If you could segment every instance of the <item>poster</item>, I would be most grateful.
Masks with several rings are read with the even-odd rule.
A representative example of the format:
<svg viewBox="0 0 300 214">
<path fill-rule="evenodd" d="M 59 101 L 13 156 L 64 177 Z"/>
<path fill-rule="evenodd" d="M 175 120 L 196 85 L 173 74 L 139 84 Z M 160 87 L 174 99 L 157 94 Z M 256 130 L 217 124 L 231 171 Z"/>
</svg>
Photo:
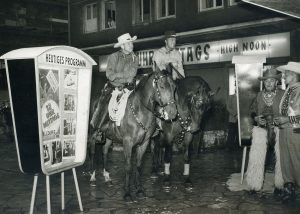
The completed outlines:
<svg viewBox="0 0 300 214">
<path fill-rule="evenodd" d="M 60 119 L 61 115 L 60 113 L 59 92 L 59 71 L 50 69 L 39 69 L 39 77 L 40 99 L 42 127 L 42 139 L 45 140 L 55 139 L 60 137 Z"/>
<path fill-rule="evenodd" d="M 63 147 L 63 156 L 64 160 L 66 158 L 71 158 L 75 156 L 75 140 L 64 140 Z"/>
<path fill-rule="evenodd" d="M 39 69 L 39 78 L 41 115 L 43 148 L 44 162 L 46 167 L 50 168 L 59 166 L 65 163 L 69 163 L 69 159 L 75 158 L 76 130 L 77 121 L 78 87 L 78 69 L 65 69 L 67 68 L 55 69 L 43 67 Z"/>
<path fill-rule="evenodd" d="M 60 140 L 56 140 L 51 142 L 52 152 L 52 159 L 51 164 L 53 165 L 57 165 L 62 163 L 62 147 L 61 142 Z"/>
<path fill-rule="evenodd" d="M 69 113 L 73 112 L 74 114 L 76 111 L 77 99 L 76 95 L 72 94 L 64 94 L 64 111 Z"/>
<path fill-rule="evenodd" d="M 51 162 L 51 158 L 50 153 L 49 146 L 48 144 L 44 144 L 43 147 L 43 152 L 44 162 L 46 166 L 50 164 Z"/>
<path fill-rule="evenodd" d="M 251 139 L 253 124 L 253 120 L 250 115 L 250 107 L 254 99 L 259 91 L 261 87 L 261 82 L 257 78 L 261 76 L 263 65 L 259 63 L 252 64 L 235 64 L 235 69 L 238 86 L 238 100 L 239 122 L 240 136 L 241 140 L 249 140 Z"/>
<path fill-rule="evenodd" d="M 75 135 L 76 131 L 76 119 L 72 118 L 65 118 L 63 121 L 63 126 L 64 124 L 63 131 L 63 135 L 67 135 L 67 136 L 71 135 Z"/>
<path fill-rule="evenodd" d="M 76 69 L 70 70 L 72 69 L 64 69 L 64 88 L 67 89 L 71 89 L 76 90 L 77 88 L 77 75 L 78 71 Z"/>
</svg>

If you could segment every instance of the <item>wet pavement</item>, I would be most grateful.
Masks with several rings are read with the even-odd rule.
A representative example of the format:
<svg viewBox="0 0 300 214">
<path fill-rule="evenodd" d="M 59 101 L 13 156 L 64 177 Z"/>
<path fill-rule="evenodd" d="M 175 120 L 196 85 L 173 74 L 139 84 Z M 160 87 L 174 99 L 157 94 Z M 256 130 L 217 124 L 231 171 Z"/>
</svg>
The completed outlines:
<svg viewBox="0 0 300 214">
<path fill-rule="evenodd" d="M 124 168 L 123 155 L 122 151 L 114 151 L 109 152 L 109 165 L 112 181 L 112 186 L 105 184 L 104 179 L 99 170 L 97 173 L 97 187 L 91 187 L 89 181 L 89 177 L 86 172 L 88 163 L 82 166 L 77 168 L 77 173 L 83 206 L 84 210 L 83 213 L 93 214 L 96 213 L 114 214 L 125 213 L 161 213 L 165 214 L 216 213 L 233 214 L 237 213 L 254 214 L 300 213 L 300 196 L 298 193 L 298 198 L 295 204 L 289 205 L 285 205 L 274 199 L 272 194 L 267 192 L 255 196 L 247 194 L 247 191 L 230 191 L 226 184 L 233 173 L 238 173 L 240 170 L 242 151 L 228 152 L 221 150 L 205 152 L 198 155 L 193 155 L 191 167 L 191 178 L 194 186 L 193 189 L 185 189 L 183 183 L 183 167 L 181 154 L 176 154 L 173 159 L 173 165 L 171 166 L 172 180 L 172 187 L 169 191 L 165 191 L 162 187 L 162 175 L 157 179 L 151 179 L 151 157 L 148 151 L 145 156 L 144 165 L 143 181 L 147 197 L 142 199 L 135 198 L 132 203 L 126 203 L 123 199 Z M 1 159 L 0 166 L 0 213 L 28 213 L 29 211 L 32 187 L 33 183 L 33 176 L 21 173 L 18 166 L 16 150 L 14 144 L 1 139 L 0 144 L 0 155 Z M 60 182 L 60 174 L 50 176 L 52 213 L 81 213 L 78 204 L 72 172 L 70 170 L 65 173 L 65 211 L 61 211 Z M 46 192 L 46 180 L 44 175 L 39 175 L 34 213 L 47 213 Z"/>
</svg>

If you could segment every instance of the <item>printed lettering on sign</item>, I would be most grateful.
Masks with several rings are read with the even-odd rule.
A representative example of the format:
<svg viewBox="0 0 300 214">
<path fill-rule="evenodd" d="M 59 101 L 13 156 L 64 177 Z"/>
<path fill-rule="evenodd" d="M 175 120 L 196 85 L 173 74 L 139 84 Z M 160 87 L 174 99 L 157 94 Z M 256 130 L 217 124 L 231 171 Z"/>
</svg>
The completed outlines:
<svg viewBox="0 0 300 214">
<path fill-rule="evenodd" d="M 225 40 L 210 42 L 187 45 L 178 46 L 177 48 L 180 52 L 182 56 L 182 60 L 184 65 L 193 64 L 200 64 L 205 63 L 218 62 L 231 61 L 233 56 L 238 55 L 263 55 L 269 58 L 274 57 L 281 57 L 290 55 L 290 44 L 289 33 L 277 33 L 279 34 L 274 34 L 262 36 L 249 37 L 236 39 Z M 143 50 L 136 53 L 138 57 L 139 61 L 139 65 L 141 68 L 146 67 L 151 67 L 153 54 L 155 50 Z"/>
</svg>

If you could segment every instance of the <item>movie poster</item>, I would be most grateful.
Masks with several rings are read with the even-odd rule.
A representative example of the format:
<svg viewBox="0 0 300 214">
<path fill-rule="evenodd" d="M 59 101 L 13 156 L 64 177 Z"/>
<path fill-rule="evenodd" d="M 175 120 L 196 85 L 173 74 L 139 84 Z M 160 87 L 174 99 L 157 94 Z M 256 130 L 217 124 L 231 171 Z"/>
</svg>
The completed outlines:
<svg viewBox="0 0 300 214">
<path fill-rule="evenodd" d="M 64 88 L 66 89 L 77 90 L 77 78 L 78 80 L 77 75 L 78 71 L 76 69 L 70 70 L 72 69 L 64 69 Z"/>
<path fill-rule="evenodd" d="M 63 134 L 66 136 L 71 136 L 76 134 L 76 119 L 71 117 L 69 118 L 64 118 L 63 123 L 64 127 L 63 128 Z"/>
<path fill-rule="evenodd" d="M 48 140 L 55 139 L 60 137 L 60 117 L 59 94 L 59 71 L 51 69 L 39 69 L 40 104 L 41 108 L 42 136 L 43 140 Z"/>
<path fill-rule="evenodd" d="M 50 149 L 49 151 L 49 146 L 48 144 L 44 144 L 43 147 L 44 164 L 47 166 L 48 164 L 49 166 L 51 162 Z"/>
<path fill-rule="evenodd" d="M 57 165 L 62 163 L 62 145 L 60 140 L 56 140 L 51 142 L 52 150 L 52 159 L 51 164 L 53 165 Z"/>
<path fill-rule="evenodd" d="M 64 139 L 63 148 L 63 158 L 71 158 L 75 156 L 75 140 L 71 139 L 68 140 L 67 138 L 65 141 Z"/>
<path fill-rule="evenodd" d="M 64 94 L 64 111 L 68 113 L 73 113 L 71 112 L 75 113 L 76 111 L 77 102 L 77 98 L 75 94 Z"/>
</svg>

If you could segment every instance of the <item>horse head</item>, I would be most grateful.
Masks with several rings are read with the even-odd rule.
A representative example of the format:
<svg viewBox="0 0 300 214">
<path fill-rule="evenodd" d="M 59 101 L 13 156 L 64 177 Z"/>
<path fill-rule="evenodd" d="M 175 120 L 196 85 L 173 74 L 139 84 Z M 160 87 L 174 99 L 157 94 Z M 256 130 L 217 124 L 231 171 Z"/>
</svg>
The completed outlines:
<svg viewBox="0 0 300 214">
<path fill-rule="evenodd" d="M 211 103 L 212 97 L 211 89 L 210 88 L 206 82 L 200 77 L 189 77 L 182 80 L 179 85 L 178 92 L 179 102 L 178 107 L 183 108 L 187 106 L 192 122 L 191 129 L 191 131 L 195 131 L 199 130 L 200 126 L 200 123 L 204 113 L 209 109 Z"/>
<path fill-rule="evenodd" d="M 153 87 L 155 91 L 154 94 L 153 98 L 155 102 L 159 105 L 160 113 L 161 111 L 161 116 L 166 120 L 171 120 L 175 118 L 177 114 L 177 109 L 174 97 L 175 95 L 176 85 L 173 80 L 170 74 L 167 70 L 161 70 L 157 68 L 153 74 Z"/>
</svg>

